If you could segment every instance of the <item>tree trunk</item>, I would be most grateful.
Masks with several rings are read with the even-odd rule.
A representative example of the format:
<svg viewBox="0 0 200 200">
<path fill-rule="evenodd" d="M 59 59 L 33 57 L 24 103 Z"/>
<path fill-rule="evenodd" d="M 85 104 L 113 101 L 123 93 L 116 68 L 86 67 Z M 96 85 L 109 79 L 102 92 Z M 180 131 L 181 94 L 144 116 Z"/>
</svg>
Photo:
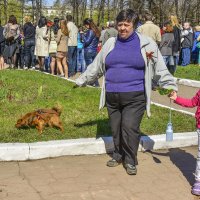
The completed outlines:
<svg viewBox="0 0 200 200">
<path fill-rule="evenodd" d="M 81 17 L 81 21 L 82 23 L 85 17 L 86 12 L 87 0 L 84 0 L 82 3 L 82 12 Z"/>
<path fill-rule="evenodd" d="M 93 8 L 94 4 L 93 6 L 93 0 L 90 0 L 90 15 L 89 15 L 92 20 L 93 17 Z"/>
<path fill-rule="evenodd" d="M 120 0 L 119 8 L 121 12 L 122 9 L 123 11 L 124 5 L 124 0 Z"/>
<path fill-rule="evenodd" d="M 105 0 L 102 0 L 102 12 L 101 25 L 103 23 L 104 25 L 105 12 Z"/>
<path fill-rule="evenodd" d="M 76 24 L 78 27 L 79 23 L 79 4 L 78 0 L 76 0 Z"/>
<path fill-rule="evenodd" d="M 199 12 L 200 6 L 200 0 L 197 0 L 197 7 L 196 20 L 199 25 L 200 22 L 200 10 Z"/>
<path fill-rule="evenodd" d="M 108 0 L 107 3 L 107 16 L 109 22 L 110 20 L 110 0 Z"/>
<path fill-rule="evenodd" d="M 4 0 L 4 15 L 5 23 L 7 23 L 7 0 Z"/>
<path fill-rule="evenodd" d="M 179 9 L 179 5 L 178 7 L 179 3 L 178 5 L 178 0 L 173 1 L 175 2 L 175 9 L 176 15 L 178 18 L 179 15 L 179 11 L 178 13 Z"/>
<path fill-rule="evenodd" d="M 32 13 L 33 23 L 35 20 L 35 11 L 34 13 L 35 7 L 35 0 L 32 0 Z"/>
<path fill-rule="evenodd" d="M 24 20 L 24 12 L 25 0 L 22 0 L 22 26 L 24 21 L 23 18 Z"/>
<path fill-rule="evenodd" d="M 150 0 L 144 0 L 143 3 L 143 10 L 148 10 L 149 12 L 150 8 Z"/>
</svg>

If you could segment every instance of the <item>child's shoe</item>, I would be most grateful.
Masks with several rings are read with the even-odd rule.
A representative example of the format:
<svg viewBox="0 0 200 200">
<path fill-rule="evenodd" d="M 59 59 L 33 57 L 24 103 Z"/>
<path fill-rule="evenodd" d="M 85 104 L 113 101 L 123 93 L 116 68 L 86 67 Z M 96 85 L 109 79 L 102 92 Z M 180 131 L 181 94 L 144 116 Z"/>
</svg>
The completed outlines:
<svg viewBox="0 0 200 200">
<path fill-rule="evenodd" d="M 200 181 L 196 181 L 193 186 L 191 192 L 194 196 L 195 195 L 200 196 Z"/>
</svg>

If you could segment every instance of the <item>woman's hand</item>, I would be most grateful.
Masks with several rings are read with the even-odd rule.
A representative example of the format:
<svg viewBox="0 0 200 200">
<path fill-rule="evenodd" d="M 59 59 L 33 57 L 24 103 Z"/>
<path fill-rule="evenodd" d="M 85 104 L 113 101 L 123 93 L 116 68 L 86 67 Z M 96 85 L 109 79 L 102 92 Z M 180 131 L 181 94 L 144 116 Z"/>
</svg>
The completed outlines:
<svg viewBox="0 0 200 200">
<path fill-rule="evenodd" d="M 176 91 L 172 91 L 169 95 L 169 98 L 175 101 L 177 98 L 177 92 Z"/>
</svg>

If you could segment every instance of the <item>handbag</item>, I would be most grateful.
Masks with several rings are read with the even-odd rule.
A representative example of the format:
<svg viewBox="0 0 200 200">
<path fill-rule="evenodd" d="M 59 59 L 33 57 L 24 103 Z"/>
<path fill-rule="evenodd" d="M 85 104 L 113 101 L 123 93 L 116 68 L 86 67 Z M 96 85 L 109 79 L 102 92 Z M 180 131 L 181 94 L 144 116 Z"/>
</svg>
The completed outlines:
<svg viewBox="0 0 200 200">
<path fill-rule="evenodd" d="M 18 44 L 14 43 L 10 45 L 5 45 L 4 51 L 3 52 L 3 56 L 8 58 L 13 56 L 14 55 L 17 48 L 17 45 Z"/>
</svg>

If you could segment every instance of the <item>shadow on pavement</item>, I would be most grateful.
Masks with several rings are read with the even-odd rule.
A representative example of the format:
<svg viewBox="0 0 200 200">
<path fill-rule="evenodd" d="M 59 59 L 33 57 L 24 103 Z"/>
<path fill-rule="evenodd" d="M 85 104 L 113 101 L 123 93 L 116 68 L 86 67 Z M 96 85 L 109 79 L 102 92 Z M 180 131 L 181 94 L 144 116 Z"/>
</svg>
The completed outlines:
<svg viewBox="0 0 200 200">
<path fill-rule="evenodd" d="M 191 154 L 182 149 L 178 148 L 173 148 L 175 149 L 169 149 L 167 153 L 158 152 L 148 151 L 144 151 L 149 153 L 152 155 L 153 159 L 156 158 L 157 162 L 159 159 L 155 157 L 155 155 L 162 156 L 168 156 L 174 165 L 178 168 L 189 183 L 192 186 L 195 180 L 194 177 L 193 173 L 195 172 L 196 164 L 196 158 Z M 155 159 L 154 161 L 156 162 Z"/>
</svg>

